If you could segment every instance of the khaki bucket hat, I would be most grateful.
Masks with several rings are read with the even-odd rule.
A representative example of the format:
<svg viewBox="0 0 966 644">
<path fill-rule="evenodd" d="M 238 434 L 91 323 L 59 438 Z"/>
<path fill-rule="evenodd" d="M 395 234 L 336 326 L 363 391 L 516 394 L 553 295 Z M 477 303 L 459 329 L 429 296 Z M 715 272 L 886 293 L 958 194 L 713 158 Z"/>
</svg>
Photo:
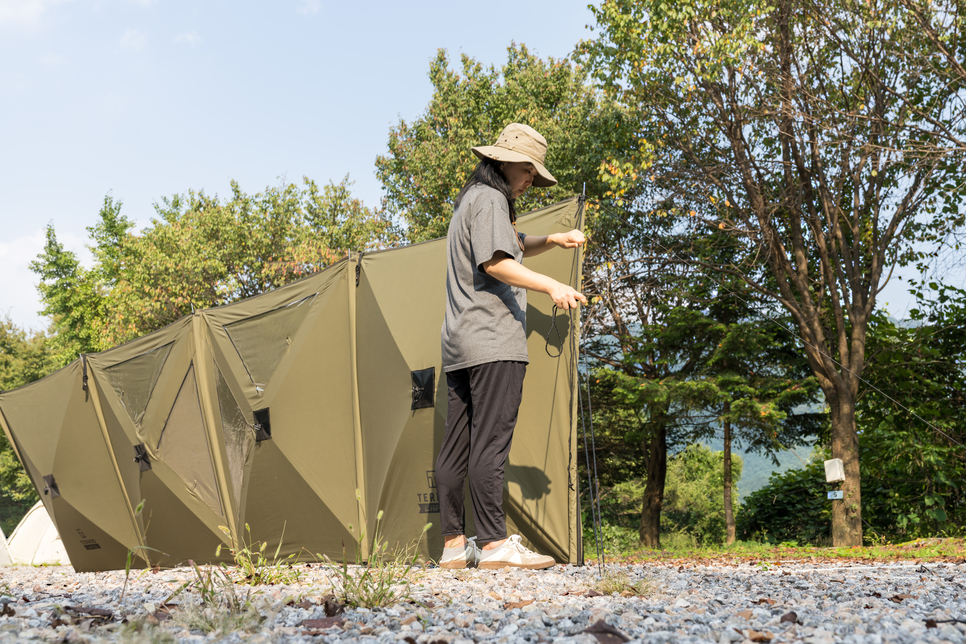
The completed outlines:
<svg viewBox="0 0 966 644">
<path fill-rule="evenodd" d="M 538 187 L 548 187 L 558 184 L 556 180 L 544 165 L 547 148 L 547 140 L 529 125 L 512 123 L 505 127 L 494 145 L 473 147 L 472 152 L 481 159 L 488 158 L 504 162 L 531 162 L 537 170 L 537 175 L 534 179 L 532 185 Z"/>
</svg>

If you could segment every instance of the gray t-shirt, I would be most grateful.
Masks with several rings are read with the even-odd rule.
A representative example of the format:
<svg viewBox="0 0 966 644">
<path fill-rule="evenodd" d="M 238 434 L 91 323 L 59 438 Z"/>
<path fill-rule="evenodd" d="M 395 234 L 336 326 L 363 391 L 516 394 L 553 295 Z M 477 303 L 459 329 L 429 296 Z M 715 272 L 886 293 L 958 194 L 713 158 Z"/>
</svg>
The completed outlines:
<svg viewBox="0 0 966 644">
<path fill-rule="evenodd" d="M 442 362 L 444 372 L 496 361 L 511 361 L 528 362 L 526 342 L 526 289 L 510 286 L 486 274 L 481 266 L 500 251 L 522 264 L 523 253 L 510 220 L 507 201 L 501 193 L 490 187 L 478 184 L 469 189 L 455 211 L 448 230 L 447 245 L 446 312 L 441 334 Z"/>
</svg>

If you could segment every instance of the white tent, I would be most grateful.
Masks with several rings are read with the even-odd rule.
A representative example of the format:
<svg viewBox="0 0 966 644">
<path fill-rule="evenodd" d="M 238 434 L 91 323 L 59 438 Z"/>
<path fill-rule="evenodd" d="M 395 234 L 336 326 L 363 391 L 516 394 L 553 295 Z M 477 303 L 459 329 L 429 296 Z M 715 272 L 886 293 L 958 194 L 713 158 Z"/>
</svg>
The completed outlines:
<svg viewBox="0 0 966 644">
<path fill-rule="evenodd" d="M 7 542 L 9 557 L 13 564 L 40 565 L 71 565 L 58 532 L 42 502 L 38 501 L 28 512 L 18 525 Z"/>
<path fill-rule="evenodd" d="M 1 527 L 0 529 L 0 566 L 8 566 L 12 564 L 12 562 L 7 546 L 7 542 Z"/>
</svg>

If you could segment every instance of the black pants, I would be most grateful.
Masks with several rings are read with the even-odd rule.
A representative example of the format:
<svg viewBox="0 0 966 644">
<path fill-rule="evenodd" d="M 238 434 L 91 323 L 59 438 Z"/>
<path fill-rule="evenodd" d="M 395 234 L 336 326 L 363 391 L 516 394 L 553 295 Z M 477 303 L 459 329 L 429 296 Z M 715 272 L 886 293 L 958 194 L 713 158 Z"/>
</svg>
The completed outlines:
<svg viewBox="0 0 966 644">
<path fill-rule="evenodd" d="M 448 408 L 446 430 L 436 465 L 436 482 L 440 500 L 441 532 L 444 537 L 465 534 L 464 504 L 464 484 L 468 474 L 478 541 L 482 544 L 507 538 L 503 502 L 504 466 L 510 450 L 513 433 L 521 400 L 526 364 L 519 362 L 491 362 L 447 373 L 448 393 Z"/>
</svg>

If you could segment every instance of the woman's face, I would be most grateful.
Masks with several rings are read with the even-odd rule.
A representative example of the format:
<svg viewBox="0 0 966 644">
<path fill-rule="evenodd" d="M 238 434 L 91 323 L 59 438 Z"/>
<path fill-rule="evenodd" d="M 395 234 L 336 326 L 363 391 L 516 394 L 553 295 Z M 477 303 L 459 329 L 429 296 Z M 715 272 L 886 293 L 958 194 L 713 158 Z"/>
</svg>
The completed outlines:
<svg viewBox="0 0 966 644">
<path fill-rule="evenodd" d="M 502 171 L 510 186 L 512 195 L 514 199 L 520 197 L 531 185 L 537 173 L 535 166 L 529 162 L 504 162 L 501 167 Z"/>
</svg>

